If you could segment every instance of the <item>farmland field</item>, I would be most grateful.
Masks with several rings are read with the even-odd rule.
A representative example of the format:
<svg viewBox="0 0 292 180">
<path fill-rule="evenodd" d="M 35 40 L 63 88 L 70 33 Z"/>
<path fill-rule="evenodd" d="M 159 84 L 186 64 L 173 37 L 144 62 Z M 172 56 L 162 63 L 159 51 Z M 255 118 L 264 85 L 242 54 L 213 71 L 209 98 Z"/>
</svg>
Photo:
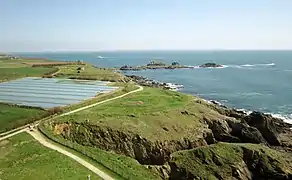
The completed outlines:
<svg viewBox="0 0 292 180">
<path fill-rule="evenodd" d="M 0 141 L 0 180 L 38 180 L 43 179 L 54 180 L 52 179 L 65 180 L 69 179 L 72 180 L 87 179 L 87 176 L 90 175 L 92 180 L 101 179 L 95 175 L 90 171 L 78 163 L 71 159 L 55 151 L 48 149 L 40 144 L 35 140 L 27 133 L 22 133 L 11 138 L 7 140 Z"/>
</svg>

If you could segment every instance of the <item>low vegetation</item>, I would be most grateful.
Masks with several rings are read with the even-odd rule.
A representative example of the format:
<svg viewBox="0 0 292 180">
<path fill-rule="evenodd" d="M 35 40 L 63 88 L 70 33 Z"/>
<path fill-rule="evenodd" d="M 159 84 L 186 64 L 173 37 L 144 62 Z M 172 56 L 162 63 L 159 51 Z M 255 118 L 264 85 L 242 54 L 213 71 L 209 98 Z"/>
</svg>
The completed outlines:
<svg viewBox="0 0 292 180">
<path fill-rule="evenodd" d="M 0 82 L 13 80 L 25 77 L 42 77 L 43 75 L 52 73 L 56 71 L 57 70 L 53 68 L 49 68 L 37 67 L 39 68 L 31 67 L 20 67 L 18 68 L 0 68 Z"/>
<path fill-rule="evenodd" d="M 44 75 L 56 72 L 57 68 L 47 67 L 32 67 L 30 63 L 43 62 L 46 60 L 39 60 L 19 59 L 0 59 L 0 82 L 14 80 L 19 78 L 28 77 L 41 77 Z"/>
<path fill-rule="evenodd" d="M 87 175 L 91 175 L 92 180 L 102 179 L 93 174 L 92 172 L 73 160 L 55 151 L 49 149 L 40 144 L 35 140 L 27 133 L 22 133 L 11 138 L 6 140 L 0 141 L 0 178 L 3 180 L 14 180 L 25 179 L 30 180 L 49 179 L 68 180 L 66 179 L 74 180 L 87 179 Z"/>
<path fill-rule="evenodd" d="M 98 68 L 93 66 L 93 65 L 88 64 L 85 64 L 81 65 L 74 65 L 60 66 L 58 67 L 60 71 L 59 72 L 56 76 L 58 77 L 74 79 L 78 79 L 97 80 L 105 81 L 118 82 L 127 82 L 128 80 L 126 77 L 118 72 L 115 72 L 109 69 L 103 68 Z"/>
<path fill-rule="evenodd" d="M 43 117 L 47 115 L 46 111 L 40 108 L 33 108 L 21 106 L 14 105 L 8 104 L 0 103 L 0 133 L 4 132 L 5 131 L 13 129 L 26 124 L 34 121 Z"/>
<path fill-rule="evenodd" d="M 176 92 L 154 88 L 144 88 L 144 90 L 116 100 L 67 116 L 61 117 L 56 120 L 59 123 L 72 122 L 81 123 L 85 121 L 93 125 L 104 127 L 107 127 L 124 132 L 131 132 L 153 140 L 175 139 L 179 139 L 183 137 L 196 136 L 196 129 L 200 128 L 199 120 L 204 116 L 215 117 L 220 115 L 216 112 L 211 110 L 203 104 L 195 103 L 194 98 L 191 96 Z M 190 115 L 185 115 L 187 113 Z"/>
</svg>

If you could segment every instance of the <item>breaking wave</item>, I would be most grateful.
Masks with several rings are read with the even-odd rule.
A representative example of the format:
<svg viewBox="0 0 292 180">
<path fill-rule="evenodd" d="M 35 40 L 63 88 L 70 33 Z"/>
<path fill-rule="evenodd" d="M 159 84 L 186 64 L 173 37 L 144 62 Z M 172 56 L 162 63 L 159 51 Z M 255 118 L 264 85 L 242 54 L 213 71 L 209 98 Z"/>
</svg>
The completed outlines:
<svg viewBox="0 0 292 180">
<path fill-rule="evenodd" d="M 273 63 L 270 63 L 266 64 L 248 64 L 240 65 L 238 66 L 246 67 L 250 67 L 263 66 L 274 66 L 277 64 Z"/>
<path fill-rule="evenodd" d="M 232 68 L 240 68 L 251 69 L 253 67 L 272 67 L 277 65 L 274 63 L 268 63 L 266 64 L 251 64 L 235 65 L 222 65 L 222 67 L 218 67 L 212 68 L 214 67 L 209 67 L 206 69 L 217 69 Z M 190 68 L 196 69 L 200 68 L 204 69 L 203 68 L 205 69 L 205 67 L 195 66 L 187 66 Z"/>
</svg>

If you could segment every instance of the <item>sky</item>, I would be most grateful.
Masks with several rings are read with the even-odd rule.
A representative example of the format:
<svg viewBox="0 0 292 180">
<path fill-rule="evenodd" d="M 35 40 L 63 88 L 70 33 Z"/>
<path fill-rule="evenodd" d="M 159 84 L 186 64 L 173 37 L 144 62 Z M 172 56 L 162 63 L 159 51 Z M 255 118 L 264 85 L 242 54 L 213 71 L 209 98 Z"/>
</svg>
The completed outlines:
<svg viewBox="0 0 292 180">
<path fill-rule="evenodd" d="M 239 49 L 292 49 L 292 0 L 286 0 L 162 0 L 0 0 L 0 52 L 69 51 L 95 51 L 130 50 L 216 50 Z"/>
</svg>

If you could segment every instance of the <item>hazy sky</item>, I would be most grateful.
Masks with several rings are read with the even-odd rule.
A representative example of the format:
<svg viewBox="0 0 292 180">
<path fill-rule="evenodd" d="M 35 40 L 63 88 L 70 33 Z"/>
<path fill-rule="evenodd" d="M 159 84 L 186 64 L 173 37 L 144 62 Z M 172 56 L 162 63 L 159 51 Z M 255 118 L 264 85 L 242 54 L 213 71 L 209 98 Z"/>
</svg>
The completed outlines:
<svg viewBox="0 0 292 180">
<path fill-rule="evenodd" d="M 72 50 L 109 50 L 164 49 L 280 49 L 292 49 L 292 0 L 0 0 L 0 51 L 27 51 Z"/>
</svg>

